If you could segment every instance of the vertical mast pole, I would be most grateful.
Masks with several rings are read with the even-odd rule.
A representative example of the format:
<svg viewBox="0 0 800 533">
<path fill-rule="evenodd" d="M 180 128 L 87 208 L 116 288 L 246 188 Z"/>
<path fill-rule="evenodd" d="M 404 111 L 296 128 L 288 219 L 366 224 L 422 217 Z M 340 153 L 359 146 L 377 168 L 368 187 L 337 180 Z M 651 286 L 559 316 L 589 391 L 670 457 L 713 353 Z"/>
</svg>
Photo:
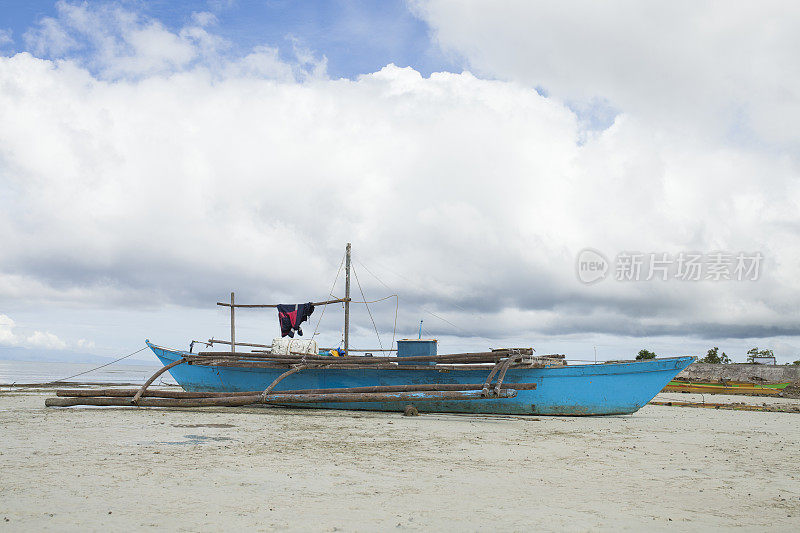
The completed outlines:
<svg viewBox="0 0 800 533">
<path fill-rule="evenodd" d="M 346 300 L 344 304 L 345 308 L 344 340 L 344 349 L 345 355 L 349 355 L 349 333 L 350 311 L 350 278 L 351 256 L 351 243 L 347 243 L 346 248 L 346 277 L 345 298 Z"/>
<path fill-rule="evenodd" d="M 231 305 L 230 309 L 231 317 L 230 323 L 231 331 L 231 352 L 234 353 L 235 351 L 235 303 L 234 292 L 231 292 Z"/>
</svg>

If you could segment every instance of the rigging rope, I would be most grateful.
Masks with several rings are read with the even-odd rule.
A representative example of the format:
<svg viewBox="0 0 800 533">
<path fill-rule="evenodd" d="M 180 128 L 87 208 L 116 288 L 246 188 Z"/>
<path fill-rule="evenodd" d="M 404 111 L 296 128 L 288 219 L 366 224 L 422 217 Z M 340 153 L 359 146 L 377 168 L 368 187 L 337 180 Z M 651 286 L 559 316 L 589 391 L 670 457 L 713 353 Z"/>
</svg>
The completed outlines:
<svg viewBox="0 0 800 533">
<path fill-rule="evenodd" d="M 373 300 L 367 300 L 365 296 L 357 274 L 353 266 L 353 272 L 363 299 L 362 301 L 355 301 L 351 300 L 350 303 L 357 304 L 365 304 L 382 350 L 383 348 L 382 341 L 369 305 L 383 301 L 391 298 L 395 298 L 395 314 L 393 328 L 392 343 L 392 347 L 396 344 L 397 323 L 399 316 L 399 295 L 396 293 L 380 298 Z M 335 288 L 342 271 L 347 254 L 343 254 L 342 258 L 334 280 L 328 295 L 334 298 L 340 298 L 334 294 Z M 478 336 L 464 330 L 452 322 L 424 308 L 421 309 L 425 312 L 458 330 L 473 336 Z M 382 285 L 391 291 L 393 289 L 373 272 L 361 261 L 354 260 Z M 327 307 L 325 306 L 319 316 L 312 337 L 319 335 L 319 329 Z M 453 304 L 458 308 L 464 310 L 459 305 Z M 405 280 L 404 276 L 394 273 Z M 342 331 L 342 343 L 344 337 Z"/>
<path fill-rule="evenodd" d="M 385 297 L 374 300 L 368 301 L 355 301 L 351 300 L 351 303 L 358 304 L 364 303 L 365 304 L 371 304 L 379 302 L 386 300 L 390 298 L 397 297 L 397 294 L 390 294 L 392 295 L 385 296 Z"/>
<path fill-rule="evenodd" d="M 353 272 L 363 299 L 364 299 L 364 303 L 376 333 L 381 350 L 383 350 L 383 347 L 378 330 L 365 296 L 358 277 L 355 268 L 353 268 Z"/>
<path fill-rule="evenodd" d="M 395 340 L 396 336 L 396 331 L 397 321 L 399 309 L 399 296 L 395 294 L 396 306 L 394 322 L 393 334 L 392 341 L 392 346 L 389 347 L 391 348 L 395 347 L 396 342 Z"/>
<path fill-rule="evenodd" d="M 344 254 L 340 263 L 340 265 L 335 278 L 333 284 L 329 293 L 331 297 L 337 298 L 333 293 L 333 291 L 337 282 L 343 266 L 344 264 L 346 254 Z M 323 308 L 313 334 L 312 335 L 312 340 L 318 333 L 318 329 L 320 325 L 326 309 L 327 305 L 322 307 Z"/>
<path fill-rule="evenodd" d="M 397 321 L 399 313 L 399 296 L 396 294 L 392 294 L 381 298 L 370 301 L 351 301 L 351 303 L 360 304 L 362 303 L 367 304 L 371 304 L 380 302 L 386 300 L 390 298 L 395 298 L 396 304 L 393 331 L 392 342 L 391 347 L 394 347 L 396 340 L 396 331 Z"/>
<path fill-rule="evenodd" d="M 454 328 L 470 336 L 479 338 L 491 342 L 490 339 L 465 330 L 448 320 L 422 307 L 422 311 L 448 324 Z M 393 290 L 361 261 L 356 261 L 380 283 L 390 290 Z M 422 288 L 421 287 L 408 278 L 387 268 L 383 267 L 386 270 L 407 281 L 418 288 Z M 477 313 L 468 311 L 454 302 L 452 305 L 465 312 L 475 315 Z"/>
<path fill-rule="evenodd" d="M 148 346 L 142 348 L 125 356 L 119 358 L 115 360 L 92 369 L 64 378 L 46 383 L 44 384 L 53 384 L 68 380 L 100 369 L 123 360 L 134 355 L 146 350 Z"/>
<path fill-rule="evenodd" d="M 148 345 L 136 351 L 128 354 L 112 361 L 91 369 L 74 375 L 43 383 L 31 384 L 18 390 L 34 388 L 44 385 L 58 384 L 79 376 L 90 373 L 128 358 L 141 352 L 147 349 Z M 14 383 L 11 384 L 13 387 Z"/>
<path fill-rule="evenodd" d="M 367 301 L 362 290 L 361 292 L 363 301 L 352 301 L 349 303 L 358 304 L 365 304 L 377 333 L 377 328 L 373 319 L 371 313 L 367 304 L 377 303 L 394 297 L 396 301 L 393 334 L 392 339 L 392 346 L 395 344 L 397 321 L 399 313 L 399 298 L 397 294 L 392 294 L 375 300 Z M 335 288 L 342 271 L 347 254 L 343 254 L 342 258 L 333 283 L 329 292 L 329 295 L 334 298 L 340 298 L 334 294 Z M 312 335 L 312 339 L 319 334 L 319 328 L 327 306 L 324 306 L 316 325 Z M 382 350 L 383 348 L 379 334 L 378 339 Z M 343 342 L 343 331 L 342 336 L 341 342 Z M 359 290 L 361 288 L 359 283 Z M 353 271 L 355 275 L 355 269 Z"/>
</svg>

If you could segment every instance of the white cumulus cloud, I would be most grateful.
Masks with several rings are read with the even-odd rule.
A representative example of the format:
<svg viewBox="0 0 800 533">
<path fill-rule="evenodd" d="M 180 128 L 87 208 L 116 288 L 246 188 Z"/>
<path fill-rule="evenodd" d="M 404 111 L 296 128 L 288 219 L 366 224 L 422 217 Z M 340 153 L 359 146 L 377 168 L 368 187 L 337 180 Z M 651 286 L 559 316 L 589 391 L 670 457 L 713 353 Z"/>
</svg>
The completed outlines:
<svg viewBox="0 0 800 533">
<path fill-rule="evenodd" d="M 91 349 L 95 348 L 95 342 L 81 338 L 77 340 L 75 344 L 77 348 L 82 349 Z"/>
<path fill-rule="evenodd" d="M 772 150 L 757 150 L 715 140 L 703 142 L 669 127 L 656 127 L 646 104 L 609 82 L 582 93 L 576 81 L 549 84 L 571 98 L 602 97 L 621 107 L 610 127 L 592 131 L 570 105 L 536 91 L 540 74 L 509 66 L 506 82 L 464 73 L 435 73 L 426 79 L 413 69 L 391 65 L 353 80 L 328 78 L 319 56 L 298 51 L 296 62 L 282 61 L 274 50 L 259 47 L 241 56 L 210 55 L 199 38 L 127 12 L 60 4 L 60 17 L 51 24 L 94 52 L 50 61 L 28 52 L 0 60 L 0 298 L 78 306 L 141 307 L 170 304 L 207 305 L 233 289 L 249 301 L 291 301 L 327 295 L 345 241 L 353 241 L 358 260 L 404 297 L 403 325 L 414 327 L 420 305 L 459 325 L 436 324 L 452 335 L 521 336 L 585 334 L 756 337 L 799 334 L 800 282 L 797 278 L 800 183 L 796 159 Z M 587 245 L 603 252 L 759 251 L 766 257 L 757 282 L 604 282 L 588 287 L 576 280 L 574 258 Z M 489 71 L 493 56 L 459 46 L 459 18 L 449 26 L 440 20 L 449 5 L 429 4 L 424 9 L 443 42 L 469 54 L 478 71 Z M 363 269 L 359 279 L 370 295 L 388 290 Z M 518 54 L 530 60 L 538 45 L 521 39 Z M 565 56 L 563 69 L 581 67 L 581 61 Z M 650 97 L 673 105 L 664 88 Z M 393 313 L 379 319 L 382 329 L 392 328 Z M 114 23 L 100 30 L 87 29 L 110 17 Z M 787 133 L 766 138 L 779 143 L 791 137 Z M 201 30 L 214 40 L 210 20 Z M 719 86 L 699 79 L 708 92 Z"/>
<path fill-rule="evenodd" d="M 0 313 L 0 345 L 13 345 L 17 343 L 17 337 L 14 333 L 15 322 L 8 316 Z"/>
<path fill-rule="evenodd" d="M 29 347 L 49 349 L 65 349 L 68 345 L 56 336 L 57 335 L 48 332 L 34 331 L 31 335 L 26 338 L 25 343 Z"/>
<path fill-rule="evenodd" d="M 0 314 L 0 346 L 19 346 L 31 348 L 60 349 L 66 349 L 68 344 L 54 334 L 49 332 L 44 332 L 36 330 L 29 334 L 24 333 L 19 331 L 20 329 L 14 320 L 10 317 L 4 314 Z"/>
<path fill-rule="evenodd" d="M 800 46 L 800 10 L 795 3 L 776 0 L 753 3 L 744 2 L 686 1 L 660 2 L 571 0 L 558 2 L 500 0 L 465 4 L 451 0 L 415 0 L 412 6 L 431 25 L 434 36 L 443 47 L 461 55 L 480 73 L 541 87 L 559 98 L 585 101 L 599 100 L 673 130 L 702 136 L 711 135 L 739 141 L 745 144 L 769 143 L 796 151 L 800 145 L 796 125 L 800 119 L 800 67 L 795 55 Z"/>
</svg>

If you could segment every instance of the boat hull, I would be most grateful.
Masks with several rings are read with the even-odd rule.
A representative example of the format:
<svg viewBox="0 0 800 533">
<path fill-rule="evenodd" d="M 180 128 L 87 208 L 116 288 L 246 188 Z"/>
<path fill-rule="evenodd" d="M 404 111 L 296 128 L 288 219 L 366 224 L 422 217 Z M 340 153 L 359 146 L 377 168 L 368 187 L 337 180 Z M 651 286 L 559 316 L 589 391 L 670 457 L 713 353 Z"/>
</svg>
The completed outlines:
<svg viewBox="0 0 800 533">
<path fill-rule="evenodd" d="M 632 414 L 646 404 L 678 374 L 694 360 L 691 356 L 638 362 L 589 365 L 559 366 L 540 368 L 510 368 L 503 381 L 513 387 L 513 383 L 537 383 L 535 390 L 519 390 L 514 398 L 469 400 L 428 401 L 413 403 L 420 412 L 533 415 L 558 415 L 575 416 Z M 396 369 L 307 369 L 289 376 L 279 383 L 275 390 L 338 388 L 382 385 L 483 383 L 491 367 L 462 369 L 455 367 L 404 368 L 399 365 Z M 168 371 L 185 391 L 235 392 L 265 390 L 286 368 L 246 368 L 181 364 Z M 297 407 L 384 411 L 402 411 L 410 402 L 381 402 L 292 404 Z M 147 343 L 163 364 L 167 365 L 183 357 L 187 352 L 160 347 Z"/>
</svg>

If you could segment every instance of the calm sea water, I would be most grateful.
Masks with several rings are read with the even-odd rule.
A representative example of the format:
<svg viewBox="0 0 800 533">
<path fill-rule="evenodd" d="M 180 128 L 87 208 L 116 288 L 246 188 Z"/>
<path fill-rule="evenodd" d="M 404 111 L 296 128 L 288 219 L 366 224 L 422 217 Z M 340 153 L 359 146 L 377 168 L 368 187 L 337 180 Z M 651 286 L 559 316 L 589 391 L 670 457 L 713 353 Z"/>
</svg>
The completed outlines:
<svg viewBox="0 0 800 533">
<path fill-rule="evenodd" d="M 116 363 L 97 370 L 92 370 L 100 365 L 94 364 L 51 362 L 29 362 L 0 360 L 0 384 L 4 385 L 13 384 L 41 384 L 63 379 L 87 371 L 92 371 L 66 380 L 75 383 L 142 384 L 160 367 L 156 365 Z M 163 383 L 176 384 L 168 372 L 158 378 L 155 384 Z"/>
</svg>

